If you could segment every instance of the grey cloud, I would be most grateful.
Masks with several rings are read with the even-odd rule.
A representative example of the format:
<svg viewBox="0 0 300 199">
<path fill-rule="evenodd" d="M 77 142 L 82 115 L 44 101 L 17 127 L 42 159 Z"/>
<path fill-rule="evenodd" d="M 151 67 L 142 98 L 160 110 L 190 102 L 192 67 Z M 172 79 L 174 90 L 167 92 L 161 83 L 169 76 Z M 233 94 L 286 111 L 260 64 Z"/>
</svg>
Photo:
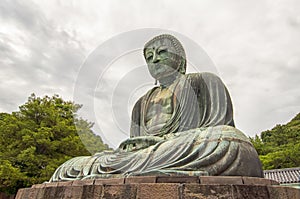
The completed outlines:
<svg viewBox="0 0 300 199">
<path fill-rule="evenodd" d="M 93 109 L 94 103 L 107 103 L 113 94 L 115 99 L 124 99 L 120 101 L 114 101 L 114 108 L 122 111 L 117 117 L 118 122 L 129 121 L 123 118 L 128 117 L 127 105 L 122 106 L 132 95 L 141 95 L 135 84 L 140 85 L 146 82 L 153 85 L 153 81 L 147 72 L 145 67 L 141 73 L 132 71 L 123 77 L 117 76 L 124 70 L 123 66 L 137 65 L 142 62 L 126 62 L 113 66 L 116 74 L 102 78 L 101 85 L 97 85 L 100 71 L 105 69 L 98 64 L 106 60 L 110 60 L 114 53 L 120 51 L 120 43 L 129 44 L 129 40 L 116 42 L 114 47 L 115 51 L 96 54 L 90 70 L 85 73 L 80 66 L 84 61 L 89 52 L 98 45 L 119 33 L 139 28 L 154 27 L 176 31 L 187 36 L 203 47 L 211 59 L 216 63 L 219 74 L 228 87 L 233 99 L 237 126 L 247 134 L 252 135 L 275 125 L 290 120 L 299 110 L 299 86 L 300 62 L 298 58 L 300 41 L 299 36 L 300 28 L 299 1 L 289 0 L 284 2 L 272 1 L 221 1 L 217 3 L 212 1 L 171 1 L 143 2 L 133 1 L 125 2 L 119 1 L 83 2 L 67 2 L 11 1 L 5 0 L 0 2 L 0 20 L 3 27 L 0 31 L 0 62 L 1 66 L 0 75 L 0 92 L 3 93 L 0 103 L 1 111 L 11 111 L 24 102 L 32 91 L 42 95 L 55 93 L 75 99 L 77 103 L 83 104 L 81 115 L 90 120 L 97 122 L 91 115 L 95 113 L 83 112 Z M 104 134 L 109 141 L 114 144 L 122 138 L 113 138 L 118 135 L 111 132 L 103 132 L 101 128 L 95 128 L 97 132 Z M 114 121 L 104 118 L 99 125 L 106 129 L 110 128 Z M 186 52 L 190 61 L 192 57 L 204 56 L 192 50 Z M 78 85 L 80 98 L 74 97 L 72 89 Z M 203 63 L 201 69 L 206 70 L 208 64 Z M 110 110 L 104 109 L 102 114 L 106 116 Z M 143 47 L 143 41 L 139 38 L 135 38 Z M 84 73 L 77 79 L 78 72 Z M 137 89 L 128 91 L 129 86 Z M 96 101 L 84 100 L 89 97 Z M 134 55 L 131 59 L 137 59 L 138 55 Z"/>
<path fill-rule="evenodd" d="M 1 1 L 0 8 L 0 16 L 5 20 L 9 20 L 14 22 L 17 26 L 21 26 L 20 28 L 25 30 L 29 29 L 34 32 L 38 31 L 42 31 L 45 33 L 49 32 L 48 31 L 40 28 L 41 24 L 46 24 L 46 20 L 35 3 L 31 2 L 30 3 L 22 1 L 16 0 L 3 0 L 5 1 Z"/>
<path fill-rule="evenodd" d="M 43 94 L 49 92 L 49 96 L 55 93 L 72 96 L 73 87 L 78 69 L 84 58 L 84 50 L 81 43 L 77 40 L 76 35 L 71 35 L 64 30 L 60 30 L 48 19 L 44 15 L 35 4 L 30 4 L 19 1 L 6 1 L 1 3 L 0 11 L 2 20 L 7 24 L 14 25 L 22 32 L 16 33 L 18 38 L 3 32 L 0 36 L 0 43 L 2 66 L 0 75 L 11 79 L 13 81 L 8 81 L 2 78 L 1 83 L 11 88 L 13 87 L 17 92 L 5 95 L 6 102 L 12 98 L 20 99 L 21 98 L 26 99 L 30 93 L 35 92 Z M 16 48 L 27 50 L 29 55 L 24 56 L 20 56 L 20 52 Z M 24 86 L 17 84 L 20 79 L 28 85 Z M 3 110 L 12 110 L 8 105 L 4 105 L 8 107 L 2 107 Z M 10 60 L 12 61 L 3 63 L 3 60 Z M 69 94 L 61 93 L 66 90 Z M 18 94 L 18 89 L 22 96 Z"/>
</svg>

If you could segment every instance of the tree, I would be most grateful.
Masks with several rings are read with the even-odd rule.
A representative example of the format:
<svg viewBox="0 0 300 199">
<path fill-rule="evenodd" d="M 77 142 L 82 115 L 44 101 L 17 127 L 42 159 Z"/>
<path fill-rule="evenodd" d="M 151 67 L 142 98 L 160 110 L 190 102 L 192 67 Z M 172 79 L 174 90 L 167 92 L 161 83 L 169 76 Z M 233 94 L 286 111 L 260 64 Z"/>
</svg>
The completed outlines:
<svg viewBox="0 0 300 199">
<path fill-rule="evenodd" d="M 72 102 L 65 101 L 57 95 L 50 97 L 46 96 L 42 98 L 37 97 L 33 94 L 29 97 L 27 102 L 19 107 L 19 111 L 10 114 L 6 113 L 0 113 L 0 192 L 15 193 L 19 187 L 26 187 L 49 180 L 51 176 L 59 165 L 71 158 L 77 156 L 90 155 L 89 151 L 93 153 L 107 149 L 109 147 L 102 142 L 101 138 L 93 133 L 91 129 L 93 124 L 83 119 L 74 117 L 74 116 L 81 106 Z M 88 143 L 86 147 L 82 144 L 80 137 Z"/>
<path fill-rule="evenodd" d="M 251 140 L 258 153 L 264 169 L 278 169 L 283 168 L 298 167 L 300 164 L 300 113 L 298 113 L 291 121 L 284 125 L 276 125 L 272 130 L 268 130 L 261 133 L 260 137 L 255 135 L 255 138 L 251 138 Z"/>
</svg>

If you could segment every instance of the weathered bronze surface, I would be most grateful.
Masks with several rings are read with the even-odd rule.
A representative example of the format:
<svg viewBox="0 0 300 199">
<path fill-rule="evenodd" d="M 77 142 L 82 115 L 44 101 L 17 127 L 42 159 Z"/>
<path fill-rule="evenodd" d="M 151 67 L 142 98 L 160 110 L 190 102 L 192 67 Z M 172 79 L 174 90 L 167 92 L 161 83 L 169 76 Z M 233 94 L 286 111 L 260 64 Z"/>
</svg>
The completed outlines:
<svg viewBox="0 0 300 199">
<path fill-rule="evenodd" d="M 240 131 L 236 129 L 234 124 L 231 98 L 225 86 L 219 77 L 210 73 L 203 73 L 185 74 L 186 68 L 186 57 L 183 47 L 177 39 L 170 35 L 160 35 L 147 42 L 144 49 L 144 55 L 149 71 L 153 78 L 159 82 L 159 86 L 154 87 L 138 100 L 133 108 L 130 134 L 130 138 L 121 143 L 118 149 L 112 152 L 106 152 L 98 153 L 92 156 L 74 158 L 61 165 L 52 176 L 49 182 L 71 180 L 101 178 L 109 178 L 152 175 L 175 175 L 198 176 L 208 175 L 235 176 L 243 176 L 264 177 L 257 153 L 247 137 Z"/>
</svg>

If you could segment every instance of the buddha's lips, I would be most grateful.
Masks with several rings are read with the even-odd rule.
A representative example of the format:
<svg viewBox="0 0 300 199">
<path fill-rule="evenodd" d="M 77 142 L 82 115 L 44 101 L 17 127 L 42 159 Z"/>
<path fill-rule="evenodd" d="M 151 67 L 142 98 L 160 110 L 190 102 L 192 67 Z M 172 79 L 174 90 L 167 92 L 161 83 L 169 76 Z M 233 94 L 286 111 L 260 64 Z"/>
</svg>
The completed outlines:
<svg viewBox="0 0 300 199">
<path fill-rule="evenodd" d="M 170 70 L 170 67 L 171 69 L 173 68 L 169 66 L 165 64 L 161 64 L 159 63 L 157 64 L 156 64 L 152 66 L 154 70 L 159 72 L 160 73 L 159 71 L 163 69 L 164 69 L 167 70 L 165 69 Z"/>
</svg>

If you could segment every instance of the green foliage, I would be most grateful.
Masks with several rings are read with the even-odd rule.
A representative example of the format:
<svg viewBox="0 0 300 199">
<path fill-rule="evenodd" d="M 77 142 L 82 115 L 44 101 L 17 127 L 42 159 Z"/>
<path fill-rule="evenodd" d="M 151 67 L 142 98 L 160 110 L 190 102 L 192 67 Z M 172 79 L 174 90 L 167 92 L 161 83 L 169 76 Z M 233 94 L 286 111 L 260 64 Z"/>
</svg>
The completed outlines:
<svg viewBox="0 0 300 199">
<path fill-rule="evenodd" d="M 267 170 L 268 169 L 275 169 L 295 167 L 299 167 L 300 163 L 300 113 L 294 117 L 291 121 L 284 125 L 276 125 L 272 130 L 268 130 L 261 133 L 260 137 L 256 135 L 255 138 L 251 138 L 251 140 L 258 153 L 263 165 L 263 169 Z"/>
<path fill-rule="evenodd" d="M 26 187 L 49 180 L 57 167 L 67 160 L 75 156 L 90 155 L 89 151 L 93 153 L 107 149 L 109 147 L 103 143 L 100 137 L 95 135 L 91 130 L 92 124 L 80 118 L 75 118 L 74 115 L 82 106 L 66 101 L 56 95 L 52 97 L 45 96 L 44 98 L 36 97 L 33 93 L 24 105 L 20 106 L 18 111 L 11 114 L 5 113 L 0 113 L 0 192 L 15 193 L 21 187 Z M 82 143 L 80 137 L 87 144 L 86 148 Z"/>
</svg>

